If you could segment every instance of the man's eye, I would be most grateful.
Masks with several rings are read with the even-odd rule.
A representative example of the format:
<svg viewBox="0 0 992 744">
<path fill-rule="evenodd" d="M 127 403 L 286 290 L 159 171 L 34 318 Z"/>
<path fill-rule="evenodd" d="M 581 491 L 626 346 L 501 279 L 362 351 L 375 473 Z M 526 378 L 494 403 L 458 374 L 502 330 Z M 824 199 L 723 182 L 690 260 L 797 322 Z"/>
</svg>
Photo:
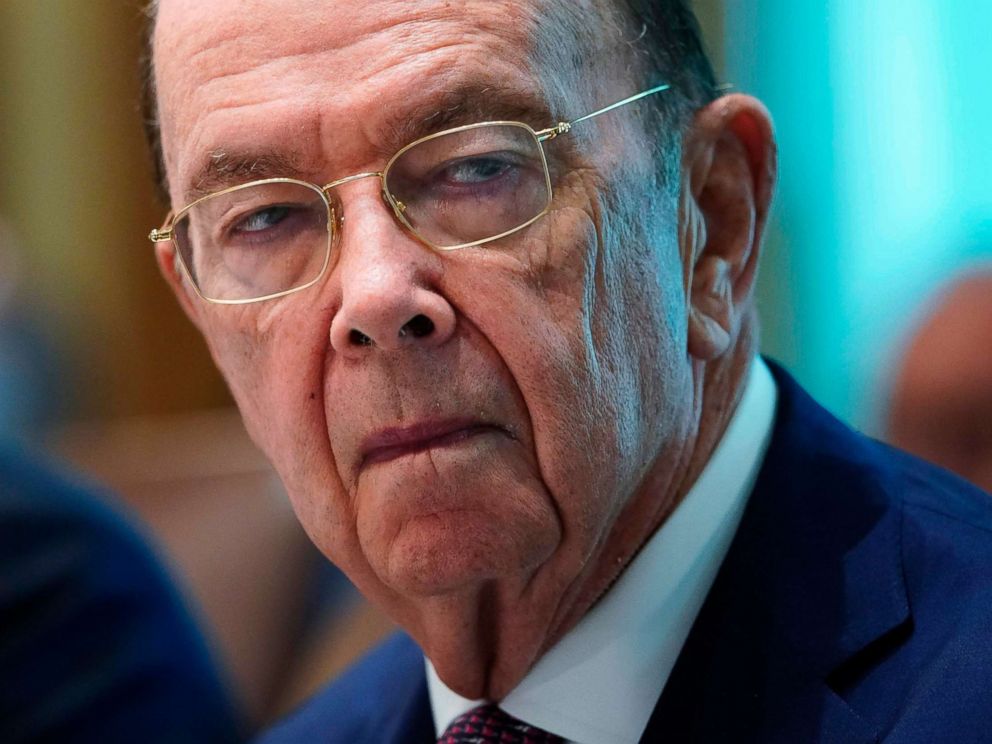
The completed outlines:
<svg viewBox="0 0 992 744">
<path fill-rule="evenodd" d="M 465 159 L 444 167 L 439 174 L 441 182 L 458 186 L 469 186 L 481 184 L 494 180 L 506 174 L 513 169 L 514 165 L 505 158 L 497 156 L 485 156 Z"/>
<path fill-rule="evenodd" d="M 290 212 L 290 207 L 277 205 L 255 211 L 236 223 L 233 230 L 238 233 L 257 233 L 275 227 L 285 220 Z"/>
</svg>

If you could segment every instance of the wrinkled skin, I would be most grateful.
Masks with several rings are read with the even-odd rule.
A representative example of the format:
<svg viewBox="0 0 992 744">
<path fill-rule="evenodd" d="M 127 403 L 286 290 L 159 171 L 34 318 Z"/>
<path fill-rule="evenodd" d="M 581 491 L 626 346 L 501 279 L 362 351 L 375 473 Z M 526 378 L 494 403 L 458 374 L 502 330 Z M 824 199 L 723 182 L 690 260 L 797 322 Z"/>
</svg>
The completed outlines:
<svg viewBox="0 0 992 744">
<path fill-rule="evenodd" d="M 345 217 L 327 273 L 314 287 L 277 300 L 235 307 L 211 305 L 196 297 L 180 275 L 168 244 L 159 247 L 158 260 L 186 310 L 203 333 L 253 436 L 282 476 L 295 510 L 316 545 L 420 643 L 446 683 L 466 696 L 500 698 L 514 686 L 541 654 L 597 600 L 692 484 L 728 420 L 752 351 L 749 305 L 756 255 L 774 171 L 769 121 L 757 102 L 737 95 L 701 111 L 685 147 L 683 183 L 667 191 L 629 184 L 652 184 L 652 166 L 636 112 L 625 110 L 588 123 L 582 135 L 547 145 L 555 182 L 554 208 L 541 221 L 494 246 L 438 254 L 402 231 L 380 198 L 377 179 L 359 180 L 336 190 Z M 546 22 L 548 4 L 527 0 L 308 2 L 301 0 L 162 0 L 154 45 L 164 152 L 173 207 L 184 206 L 205 162 L 216 152 L 275 156 L 292 167 L 281 174 L 320 183 L 384 167 L 388 135 L 463 84 L 494 88 L 494 101 L 510 91 L 531 102 L 519 118 L 537 128 L 550 125 L 555 90 L 581 91 L 558 116 L 577 115 L 635 92 L 622 68 L 611 72 L 603 49 L 600 82 L 572 79 L 547 65 L 555 24 Z M 368 439 L 384 429 L 457 421 L 464 434 L 403 456 L 379 461 L 366 457 Z M 431 318 L 434 333 L 418 338 L 398 331 L 417 314 Z M 624 194 L 624 214 L 611 207 L 610 192 Z M 353 330 L 372 340 L 360 345 Z"/>
</svg>

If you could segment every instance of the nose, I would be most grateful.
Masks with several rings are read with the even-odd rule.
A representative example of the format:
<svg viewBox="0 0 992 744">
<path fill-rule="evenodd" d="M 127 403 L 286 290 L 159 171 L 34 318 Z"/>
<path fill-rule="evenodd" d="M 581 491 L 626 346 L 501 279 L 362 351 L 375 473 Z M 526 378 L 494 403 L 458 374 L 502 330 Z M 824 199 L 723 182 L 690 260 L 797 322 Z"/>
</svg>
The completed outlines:
<svg viewBox="0 0 992 744">
<path fill-rule="evenodd" d="M 452 336 L 456 323 L 454 309 L 437 287 L 443 271 L 442 257 L 403 232 L 375 199 L 363 199 L 360 207 L 354 204 L 346 227 L 342 225 L 339 247 L 340 257 L 335 271 L 341 304 L 331 323 L 330 339 L 334 352 L 357 359 L 374 351 L 393 352 L 409 349 L 440 346 Z"/>
</svg>

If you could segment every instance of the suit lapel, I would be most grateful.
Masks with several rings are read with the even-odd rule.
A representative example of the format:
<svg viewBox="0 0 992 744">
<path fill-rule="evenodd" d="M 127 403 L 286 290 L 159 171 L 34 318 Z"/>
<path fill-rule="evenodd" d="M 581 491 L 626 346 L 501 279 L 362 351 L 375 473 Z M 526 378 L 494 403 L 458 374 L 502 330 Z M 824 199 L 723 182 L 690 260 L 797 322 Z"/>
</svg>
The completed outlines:
<svg viewBox="0 0 992 744">
<path fill-rule="evenodd" d="M 900 547 L 901 511 L 880 485 L 877 449 L 838 423 L 804 394 L 782 370 L 771 364 L 779 389 L 779 403 L 773 440 L 733 543 L 652 716 L 644 740 L 739 741 L 803 741 L 866 742 L 876 740 L 880 734 L 834 691 L 834 677 L 855 668 L 862 651 L 909 619 L 909 613 L 902 573 Z"/>
</svg>

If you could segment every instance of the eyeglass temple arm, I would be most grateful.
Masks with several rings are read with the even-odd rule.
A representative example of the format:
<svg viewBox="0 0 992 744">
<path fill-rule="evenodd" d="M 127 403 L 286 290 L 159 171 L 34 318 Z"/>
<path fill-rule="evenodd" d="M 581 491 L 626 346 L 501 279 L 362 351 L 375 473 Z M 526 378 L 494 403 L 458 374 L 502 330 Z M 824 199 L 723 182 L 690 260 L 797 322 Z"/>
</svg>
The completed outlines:
<svg viewBox="0 0 992 744">
<path fill-rule="evenodd" d="M 657 86 L 616 102 L 606 107 L 580 117 L 569 122 L 560 122 L 555 126 L 536 133 L 539 141 L 543 142 L 568 133 L 575 124 L 585 121 L 651 95 L 662 92 L 671 88 L 670 83 Z M 720 92 L 732 89 L 734 84 L 720 84 L 714 89 Z"/>
<path fill-rule="evenodd" d="M 574 125 L 608 112 L 651 95 L 670 89 L 670 84 L 664 84 L 644 91 L 616 102 L 610 105 L 580 117 L 568 122 L 559 122 L 556 126 L 537 132 L 538 140 L 542 142 L 550 140 L 563 134 L 567 134 Z"/>
</svg>

